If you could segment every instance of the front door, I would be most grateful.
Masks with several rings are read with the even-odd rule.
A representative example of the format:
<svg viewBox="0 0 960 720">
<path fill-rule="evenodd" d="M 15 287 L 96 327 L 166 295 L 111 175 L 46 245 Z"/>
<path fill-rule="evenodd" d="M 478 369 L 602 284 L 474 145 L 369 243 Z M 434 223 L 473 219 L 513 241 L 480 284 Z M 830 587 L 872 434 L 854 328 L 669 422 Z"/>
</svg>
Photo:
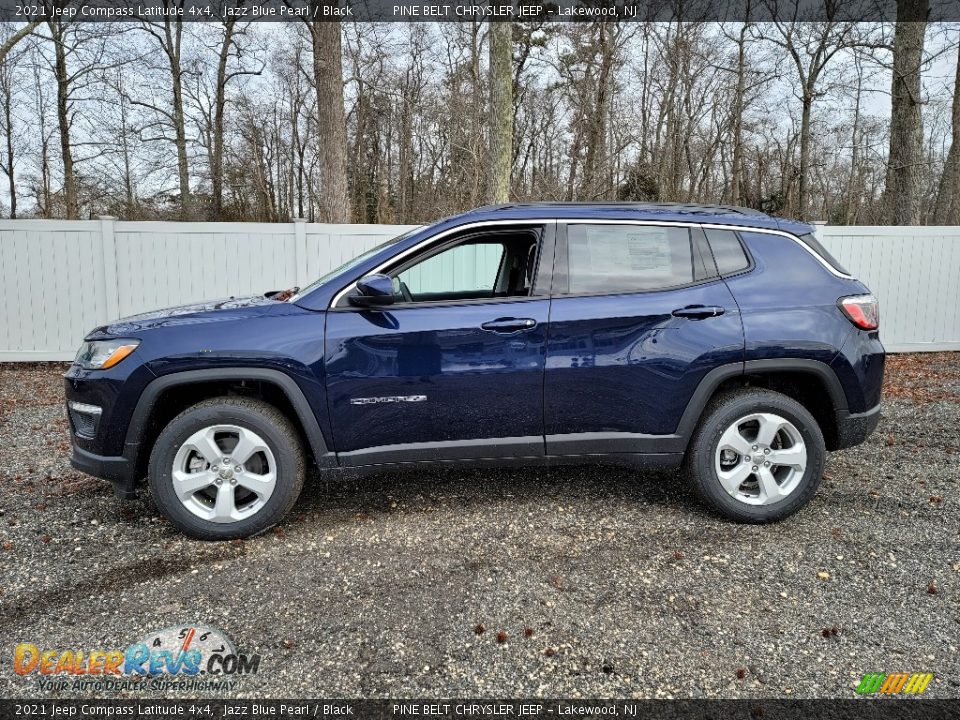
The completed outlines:
<svg viewBox="0 0 960 720">
<path fill-rule="evenodd" d="M 537 285 L 537 266 L 542 262 L 547 273 L 551 261 L 540 258 L 547 246 L 552 259 L 552 227 L 540 224 L 469 231 L 440 240 L 397 267 L 380 270 L 394 278 L 395 303 L 376 309 L 351 307 L 346 303 L 327 312 L 325 350 L 328 399 L 336 450 L 341 463 L 348 466 L 411 461 L 543 456 L 543 379 L 549 298 Z"/>
<path fill-rule="evenodd" d="M 698 228 L 608 223 L 571 223 L 559 231 L 545 380 L 545 426 L 547 455 L 573 455 L 622 452 L 635 453 L 677 452 L 674 435 L 682 414 L 702 377 L 716 365 L 743 361 L 744 339 L 738 308 L 731 293 L 719 275 L 702 230 Z"/>
</svg>

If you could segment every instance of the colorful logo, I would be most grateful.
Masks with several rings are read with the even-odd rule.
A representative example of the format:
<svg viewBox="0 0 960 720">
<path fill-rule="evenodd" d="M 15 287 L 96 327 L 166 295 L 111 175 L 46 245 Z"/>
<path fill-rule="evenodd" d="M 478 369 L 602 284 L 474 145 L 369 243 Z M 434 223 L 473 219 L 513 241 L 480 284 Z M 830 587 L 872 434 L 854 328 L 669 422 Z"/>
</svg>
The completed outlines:
<svg viewBox="0 0 960 720">
<path fill-rule="evenodd" d="M 22 643 L 15 646 L 13 669 L 16 674 L 26 676 L 35 673 L 43 677 L 58 676 L 114 676 L 141 677 L 210 675 L 215 676 L 256 674 L 259 668 L 260 656 L 239 653 L 231 639 L 218 629 L 199 624 L 193 625 L 172 626 L 148 635 L 125 649 L 42 649 L 34 643 Z"/>
<path fill-rule="evenodd" d="M 875 694 L 885 694 L 890 695 L 899 694 L 918 695 L 923 693 L 934 677 L 933 673 L 867 673 L 863 677 L 855 692 L 860 695 Z"/>
</svg>

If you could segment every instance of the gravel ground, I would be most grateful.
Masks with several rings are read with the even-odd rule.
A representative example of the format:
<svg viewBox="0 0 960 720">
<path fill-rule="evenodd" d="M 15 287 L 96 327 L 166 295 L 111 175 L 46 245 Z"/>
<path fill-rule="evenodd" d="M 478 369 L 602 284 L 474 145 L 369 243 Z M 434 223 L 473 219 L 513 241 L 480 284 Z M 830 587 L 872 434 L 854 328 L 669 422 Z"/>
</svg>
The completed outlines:
<svg viewBox="0 0 960 720">
<path fill-rule="evenodd" d="M 931 354 L 891 358 L 884 420 L 867 445 L 830 455 L 823 484 L 809 507 L 784 523 L 763 527 L 734 525 L 705 513 L 674 474 L 641 476 L 626 470 L 591 467 L 558 470 L 389 474 L 355 481 L 309 481 L 292 519 L 273 532 L 249 541 L 215 544 L 187 540 L 157 515 L 147 493 L 131 504 L 114 499 L 108 484 L 71 471 L 58 365 L 0 366 L 0 697 L 51 696 L 38 688 L 36 676 L 18 677 L 11 670 L 12 647 L 23 641 L 51 648 L 123 648 L 149 631 L 178 623 L 201 622 L 222 628 L 244 652 L 262 654 L 260 673 L 242 678 L 231 696 L 344 697 L 851 697 L 863 672 L 934 671 L 927 697 L 960 697 L 960 486 L 960 355 Z"/>
</svg>

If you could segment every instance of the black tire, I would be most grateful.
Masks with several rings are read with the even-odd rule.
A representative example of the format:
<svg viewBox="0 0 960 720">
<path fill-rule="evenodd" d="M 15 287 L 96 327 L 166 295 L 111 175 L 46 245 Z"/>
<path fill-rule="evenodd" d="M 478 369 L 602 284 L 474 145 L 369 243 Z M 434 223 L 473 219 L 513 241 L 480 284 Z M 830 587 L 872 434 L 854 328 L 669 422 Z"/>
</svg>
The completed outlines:
<svg viewBox="0 0 960 720">
<path fill-rule="evenodd" d="M 161 432 L 152 449 L 149 461 L 148 481 L 152 496 L 159 509 L 172 523 L 187 535 L 201 540 L 221 540 L 247 537 L 262 533 L 282 520 L 294 505 L 302 489 L 305 472 L 305 457 L 298 434 L 288 418 L 275 407 L 258 399 L 235 397 L 219 397 L 202 402 L 187 409 L 174 418 Z M 253 431 L 266 443 L 276 462 L 276 482 L 272 493 L 259 511 L 247 518 L 227 523 L 219 523 L 206 520 L 190 512 L 179 499 L 174 489 L 172 475 L 175 458 L 182 445 L 197 431 L 216 425 L 233 425 Z"/>
<path fill-rule="evenodd" d="M 822 432 L 814 417 L 799 403 L 787 396 L 770 390 L 747 388 L 717 395 L 708 405 L 688 447 L 685 460 L 685 472 L 695 492 L 706 505 L 727 519 L 745 523 L 767 523 L 781 520 L 791 515 L 807 504 L 819 485 L 823 471 L 826 453 Z M 807 451 L 807 462 L 804 472 L 795 489 L 783 499 L 766 505 L 752 505 L 735 498 L 722 487 L 715 465 L 715 456 L 721 436 L 737 420 L 751 414 L 760 412 L 775 413 L 793 424 L 800 433 Z"/>
</svg>

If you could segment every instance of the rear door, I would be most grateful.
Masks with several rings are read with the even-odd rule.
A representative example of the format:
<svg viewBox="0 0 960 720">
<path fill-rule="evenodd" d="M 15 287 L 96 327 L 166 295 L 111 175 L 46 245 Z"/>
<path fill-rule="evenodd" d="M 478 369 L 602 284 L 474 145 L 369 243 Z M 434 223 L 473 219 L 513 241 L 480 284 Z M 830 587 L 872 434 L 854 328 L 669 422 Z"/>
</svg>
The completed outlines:
<svg viewBox="0 0 960 720">
<path fill-rule="evenodd" d="M 398 265 L 381 269 L 395 279 L 396 304 L 363 310 L 344 303 L 328 311 L 325 343 L 328 399 L 336 449 L 343 465 L 359 465 L 412 461 L 543 456 L 543 377 L 549 303 L 549 285 L 539 290 L 538 264 L 549 277 L 553 248 L 553 223 L 473 230 L 436 242 Z"/>
<path fill-rule="evenodd" d="M 546 449 L 548 456 L 623 452 L 638 453 L 679 451 L 675 433 L 684 410 L 704 374 L 720 364 L 743 361 L 743 332 L 737 304 L 718 272 L 702 229 L 697 226 L 663 225 L 592 221 L 559 225 L 544 387 Z"/>
</svg>

